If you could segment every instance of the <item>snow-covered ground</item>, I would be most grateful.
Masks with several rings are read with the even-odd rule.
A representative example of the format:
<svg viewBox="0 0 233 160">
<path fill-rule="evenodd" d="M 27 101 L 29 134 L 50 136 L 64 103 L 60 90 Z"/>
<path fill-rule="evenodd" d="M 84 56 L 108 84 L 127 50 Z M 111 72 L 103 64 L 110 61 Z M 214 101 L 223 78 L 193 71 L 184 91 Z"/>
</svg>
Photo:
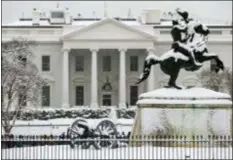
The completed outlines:
<svg viewBox="0 0 233 160">
<path fill-rule="evenodd" d="M 62 146 L 50 146 L 30 147 L 7 149 L 2 149 L 2 159 L 64 159 L 62 160 L 69 159 L 232 159 L 232 148 L 179 148 L 157 147 L 148 146 L 140 147 L 131 147 L 112 149 L 103 149 L 99 150 L 91 149 L 78 149 L 80 148 L 71 149 L 67 144 Z"/>
<path fill-rule="evenodd" d="M 16 121 L 15 125 L 16 125 L 12 130 L 12 134 L 19 135 L 45 135 L 43 134 L 49 135 L 53 134 L 54 135 L 59 135 L 65 132 L 66 133 L 69 126 L 73 123 L 75 119 L 63 118 L 59 118 L 61 119 L 52 119 L 44 121 L 40 120 L 24 121 L 20 120 Z M 125 132 L 125 134 L 126 134 L 131 131 L 133 125 L 134 119 L 117 119 L 116 121 L 117 131 L 120 132 Z M 93 126 L 95 126 L 103 119 L 87 119 L 88 123 L 92 128 L 96 128 Z"/>
</svg>

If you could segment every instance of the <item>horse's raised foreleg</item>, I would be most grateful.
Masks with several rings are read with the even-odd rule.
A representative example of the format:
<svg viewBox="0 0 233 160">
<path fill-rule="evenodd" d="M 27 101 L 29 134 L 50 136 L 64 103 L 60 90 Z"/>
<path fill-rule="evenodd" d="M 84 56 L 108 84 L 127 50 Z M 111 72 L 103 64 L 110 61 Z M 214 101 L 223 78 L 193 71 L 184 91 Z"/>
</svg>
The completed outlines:
<svg viewBox="0 0 233 160">
<path fill-rule="evenodd" d="M 146 59 L 144 63 L 143 73 L 141 74 L 136 83 L 137 84 L 138 84 L 147 79 L 149 76 L 152 64 L 153 65 L 155 65 L 161 62 L 160 61 L 160 60 L 156 58 L 158 57 L 150 57 Z"/>
<path fill-rule="evenodd" d="M 217 64 L 217 67 L 215 71 L 217 72 L 220 70 L 218 69 L 224 70 L 224 66 L 223 62 L 219 59 L 218 55 L 213 53 L 205 53 L 207 54 L 203 54 L 203 56 L 199 57 L 199 60 L 202 64 L 202 62 L 211 60 L 215 60 Z"/>
</svg>

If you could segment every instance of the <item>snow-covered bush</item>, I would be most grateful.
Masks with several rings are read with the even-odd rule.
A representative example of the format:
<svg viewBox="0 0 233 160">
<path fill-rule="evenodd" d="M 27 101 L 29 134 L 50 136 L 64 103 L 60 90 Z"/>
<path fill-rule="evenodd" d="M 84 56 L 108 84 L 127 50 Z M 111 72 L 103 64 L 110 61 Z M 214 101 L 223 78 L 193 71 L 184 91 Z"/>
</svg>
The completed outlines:
<svg viewBox="0 0 233 160">
<path fill-rule="evenodd" d="M 39 109 L 21 110 L 18 115 L 17 118 L 17 120 L 25 120 L 27 121 L 36 119 L 39 120 L 44 120 L 62 118 L 80 118 L 92 119 L 109 118 L 110 112 L 110 108 L 95 108 L 97 109 L 90 108 L 86 108 L 83 107 L 79 108 L 75 108 L 61 109 L 63 108 L 57 109 L 51 109 L 53 108 L 47 109 L 42 109 L 44 108 Z M 127 108 L 129 109 L 121 108 L 117 108 L 116 110 L 117 114 L 117 118 L 132 119 L 134 119 L 136 113 L 134 112 L 136 111 L 135 108 Z M 13 112 L 10 112 L 10 115 L 14 115 L 15 114 L 14 110 Z M 10 116 L 10 119 L 14 118 L 12 117 L 14 116 Z"/>
<path fill-rule="evenodd" d="M 130 119 L 134 119 L 136 112 L 135 111 L 137 110 L 133 109 L 127 109 L 129 108 L 125 109 L 123 108 L 121 109 L 117 109 L 117 117 L 120 118 Z"/>
<path fill-rule="evenodd" d="M 216 73 L 209 70 L 203 70 L 197 75 L 200 81 L 202 86 L 206 88 L 211 89 L 215 91 L 225 92 L 231 95 L 232 98 L 232 70 L 231 70 L 228 68 L 226 68 L 223 72 L 219 73 Z"/>
</svg>

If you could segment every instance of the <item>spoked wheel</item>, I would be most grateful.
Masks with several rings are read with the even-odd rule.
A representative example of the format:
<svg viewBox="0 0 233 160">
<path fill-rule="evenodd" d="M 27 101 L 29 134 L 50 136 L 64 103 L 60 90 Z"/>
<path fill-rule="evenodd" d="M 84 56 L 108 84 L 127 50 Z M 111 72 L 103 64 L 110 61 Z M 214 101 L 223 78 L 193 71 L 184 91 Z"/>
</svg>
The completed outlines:
<svg viewBox="0 0 233 160">
<path fill-rule="evenodd" d="M 94 132 L 96 134 L 100 136 L 97 136 L 101 139 L 96 142 L 96 143 L 99 147 L 100 148 L 112 148 L 116 146 L 117 142 L 116 140 L 117 130 L 115 125 L 112 121 L 108 120 L 104 120 L 100 122 L 97 126 Z M 105 138 L 107 140 L 104 140 Z M 116 139 L 114 140 L 111 139 Z M 102 138 L 103 140 L 101 140 Z"/>
<path fill-rule="evenodd" d="M 84 119 L 78 119 L 74 122 L 73 123 L 69 129 L 68 128 L 67 134 L 70 138 L 71 141 L 70 146 L 72 148 L 74 148 L 75 143 L 76 144 L 78 145 L 77 141 L 78 143 L 77 139 L 80 139 L 83 131 L 84 130 L 77 125 L 80 124 L 87 124 L 87 121 Z"/>
</svg>

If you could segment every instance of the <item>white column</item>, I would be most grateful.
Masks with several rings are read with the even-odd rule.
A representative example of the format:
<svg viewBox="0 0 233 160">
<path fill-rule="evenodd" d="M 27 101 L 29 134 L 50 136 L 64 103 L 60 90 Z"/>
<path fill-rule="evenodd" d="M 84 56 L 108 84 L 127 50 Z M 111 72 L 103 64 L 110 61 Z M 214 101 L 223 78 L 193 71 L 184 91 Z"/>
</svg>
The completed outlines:
<svg viewBox="0 0 233 160">
<path fill-rule="evenodd" d="M 154 80 L 155 82 L 155 69 L 154 71 L 155 68 L 152 64 L 150 74 L 148 78 L 147 87 L 147 91 L 153 91 L 155 88 L 154 84 L 155 84 Z M 154 48 L 149 48 L 147 49 L 148 55 L 150 54 L 154 54 L 155 50 Z"/>
<path fill-rule="evenodd" d="M 69 53 L 70 49 L 66 48 L 64 49 L 63 50 L 63 85 L 62 85 L 63 87 L 62 94 L 63 92 L 62 97 L 62 107 L 69 107 Z"/>
<path fill-rule="evenodd" d="M 120 74 L 119 79 L 119 107 L 126 107 L 126 66 L 125 68 L 126 64 L 126 57 L 125 52 L 126 54 L 126 49 L 119 49 L 120 55 L 120 63 L 119 67 L 120 66 L 119 70 Z"/>
<path fill-rule="evenodd" d="M 91 107 L 98 107 L 98 87 L 97 89 L 98 85 L 97 83 L 98 81 L 97 73 L 98 75 L 97 70 L 98 72 L 97 67 L 97 55 L 98 49 L 91 49 L 92 55 L 92 62 L 91 66 L 92 64 L 91 73 Z"/>
</svg>

